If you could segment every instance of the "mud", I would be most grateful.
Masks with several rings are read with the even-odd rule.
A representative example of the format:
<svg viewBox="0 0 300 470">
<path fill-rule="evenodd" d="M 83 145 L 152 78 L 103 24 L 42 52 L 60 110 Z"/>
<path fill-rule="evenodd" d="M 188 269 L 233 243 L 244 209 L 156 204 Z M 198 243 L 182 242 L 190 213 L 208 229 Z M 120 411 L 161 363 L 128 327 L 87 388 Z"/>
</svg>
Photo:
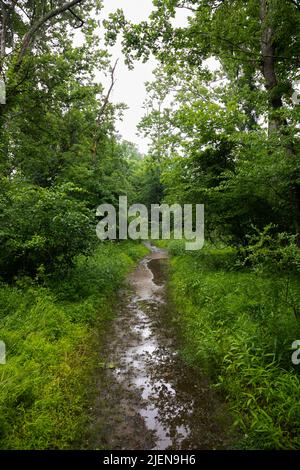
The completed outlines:
<svg viewBox="0 0 300 470">
<path fill-rule="evenodd" d="M 208 378 L 184 363 L 178 352 L 178 335 L 172 323 L 173 314 L 171 305 L 168 301 L 166 286 L 168 275 L 168 257 L 165 251 L 149 246 L 152 251 L 138 266 L 128 279 L 128 287 L 121 292 L 119 312 L 107 342 L 105 353 L 106 358 L 104 369 L 97 379 L 95 387 L 96 393 L 93 405 L 90 410 L 90 423 L 85 444 L 85 448 L 102 449 L 140 449 L 155 450 L 177 449 L 228 449 L 232 441 L 230 417 L 224 403 L 211 388 Z"/>
</svg>

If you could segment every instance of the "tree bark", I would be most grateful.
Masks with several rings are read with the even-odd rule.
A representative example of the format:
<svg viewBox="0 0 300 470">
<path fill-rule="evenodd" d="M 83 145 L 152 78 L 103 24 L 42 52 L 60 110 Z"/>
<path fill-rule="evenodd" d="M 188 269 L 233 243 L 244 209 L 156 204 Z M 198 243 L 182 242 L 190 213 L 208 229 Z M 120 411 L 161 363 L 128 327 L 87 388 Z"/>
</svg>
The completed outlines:
<svg viewBox="0 0 300 470">
<path fill-rule="evenodd" d="M 261 45 L 262 67 L 262 71 L 265 81 L 265 87 L 268 92 L 270 110 L 268 128 L 269 136 L 275 133 L 284 137 L 285 130 L 288 124 L 286 120 L 277 114 L 278 111 L 283 108 L 283 95 L 278 89 L 278 80 L 276 72 L 276 46 L 274 40 L 274 32 L 268 21 L 269 11 L 268 0 L 260 0 L 260 18 L 262 26 Z M 300 247 L 300 188 L 299 184 L 295 183 L 290 190 L 292 202 L 295 212 L 295 229 L 298 235 L 298 244 Z M 287 158 L 295 157 L 295 151 L 292 143 L 284 145 Z"/>
<path fill-rule="evenodd" d="M 261 46 L 262 66 L 262 71 L 265 81 L 265 86 L 269 94 L 269 101 L 271 109 L 271 115 L 269 119 L 269 134 L 275 131 L 279 131 L 282 125 L 286 125 L 285 121 L 277 117 L 274 113 L 283 107 L 282 94 L 276 90 L 278 83 L 276 72 L 276 61 L 275 57 L 276 53 L 276 47 L 274 41 L 274 33 L 272 27 L 268 23 L 268 0 L 260 0 L 260 18 L 262 26 Z"/>
<path fill-rule="evenodd" d="M 7 12 L 6 7 L 3 1 L 0 1 L 1 7 L 1 22 L 0 43 L 0 72 L 2 76 L 3 70 L 3 61 L 5 56 L 6 50 L 6 41 L 7 21 Z"/>
</svg>

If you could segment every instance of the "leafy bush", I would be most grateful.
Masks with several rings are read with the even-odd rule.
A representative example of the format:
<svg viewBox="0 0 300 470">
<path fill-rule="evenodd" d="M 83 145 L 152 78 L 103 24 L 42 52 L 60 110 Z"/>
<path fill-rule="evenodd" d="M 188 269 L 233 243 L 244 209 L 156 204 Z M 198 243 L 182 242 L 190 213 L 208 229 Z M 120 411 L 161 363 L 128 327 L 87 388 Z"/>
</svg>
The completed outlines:
<svg viewBox="0 0 300 470">
<path fill-rule="evenodd" d="M 16 183 L 7 191 L 3 193 L 0 201 L 1 209 L 1 220 L 0 241 L 2 248 L 0 258 L 1 271 L 5 278 L 27 273 L 34 276 L 41 267 L 49 272 L 59 268 L 60 272 L 64 272 L 77 254 L 90 251 L 93 231 L 91 223 L 93 219 L 91 212 L 87 209 L 83 203 L 77 201 L 70 196 L 70 192 L 77 190 L 73 185 L 67 184 L 63 186 L 50 189 Z"/>
<path fill-rule="evenodd" d="M 290 235 L 284 232 L 280 233 L 276 231 L 277 227 L 271 223 L 270 225 L 266 226 L 263 231 L 256 230 L 256 234 L 250 237 L 248 246 L 243 251 L 245 264 L 249 264 L 253 267 L 262 271 L 283 272 L 290 272 L 292 271 L 299 272 L 300 268 L 300 251 L 296 243 L 296 236 Z"/>
</svg>

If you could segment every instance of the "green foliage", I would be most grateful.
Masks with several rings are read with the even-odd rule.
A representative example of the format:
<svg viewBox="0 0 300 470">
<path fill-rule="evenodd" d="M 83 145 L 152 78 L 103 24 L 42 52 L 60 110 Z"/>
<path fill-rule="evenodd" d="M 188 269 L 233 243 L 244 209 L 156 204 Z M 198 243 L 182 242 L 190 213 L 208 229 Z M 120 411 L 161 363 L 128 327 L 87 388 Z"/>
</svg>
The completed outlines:
<svg viewBox="0 0 300 470">
<path fill-rule="evenodd" d="M 88 298 L 92 298 L 99 301 L 99 296 L 101 296 L 101 292 L 105 292 L 107 296 L 115 294 L 116 287 L 120 284 L 129 267 L 132 267 L 137 260 L 144 255 L 147 251 L 143 245 L 124 241 L 123 243 L 107 242 L 101 249 L 97 249 L 92 257 L 87 257 L 83 255 L 78 256 L 76 265 L 60 282 L 58 286 L 51 276 L 49 281 L 50 285 L 54 282 L 56 294 L 60 300 L 66 300 L 70 299 L 78 301 Z"/>
<path fill-rule="evenodd" d="M 115 121 L 122 113 L 124 105 L 113 105 L 106 90 L 96 79 L 95 72 L 110 73 L 109 53 L 101 47 L 96 17 L 102 6 L 101 1 L 79 0 L 72 10 L 60 10 L 66 3 L 56 0 L 21 1 L 1 3 L 0 69 L 6 85 L 7 104 L 0 106 L 0 241 L 2 249 L 0 256 L 1 285 L 0 290 L 0 339 L 7 343 L 8 363 L 1 369 L 0 390 L 0 447 L 4 449 L 62 449 L 71 447 L 79 437 L 84 423 L 87 387 L 94 365 L 93 341 L 98 333 L 99 348 L 107 320 L 112 317 L 112 306 L 116 291 L 128 270 L 146 250 L 142 246 L 129 243 L 103 244 L 96 249 L 96 207 L 102 203 L 117 203 L 119 195 L 127 195 L 133 201 L 135 193 L 131 178 L 141 157 L 134 145 L 120 140 L 115 130 Z M 75 27 L 80 17 L 84 20 L 80 30 L 80 41 L 75 40 Z"/>
<path fill-rule="evenodd" d="M 152 204 L 159 204 L 162 202 L 164 189 L 161 179 L 161 170 L 160 166 L 156 163 L 155 159 L 149 157 L 140 161 L 132 175 L 131 179 L 133 187 L 135 188 L 134 201 L 135 202 L 146 205 L 147 208 L 150 209 Z"/>
<path fill-rule="evenodd" d="M 300 266 L 300 253 L 296 243 L 296 236 L 292 236 L 286 233 L 278 233 L 275 225 L 270 225 L 265 227 L 262 232 L 257 231 L 257 233 L 250 237 L 248 246 L 243 250 L 244 260 L 245 264 L 249 263 L 256 269 L 267 272 L 272 271 L 276 273 L 299 272 Z"/>
<path fill-rule="evenodd" d="M 24 185 L 16 183 L 8 185 L 8 190 L 1 196 L 1 225 L 0 238 L 3 249 L 0 258 L 0 263 L 2 275 L 11 278 L 19 273 L 29 273 L 35 276 L 39 268 L 43 267 L 47 272 L 59 269 L 63 273 L 78 253 L 87 252 L 90 248 L 92 240 L 92 216 L 83 203 L 69 196 L 81 190 L 69 184 L 51 189 L 42 188 L 35 186 Z"/>
<path fill-rule="evenodd" d="M 95 227 L 96 223 L 95 215 L 97 206 L 104 202 L 116 204 L 120 194 L 126 194 L 133 200 L 134 188 L 130 179 L 140 156 L 132 144 L 120 141 L 114 130 L 114 120 L 123 107 L 111 105 L 102 84 L 95 82 L 95 70 L 109 71 L 108 53 L 99 47 L 99 39 L 96 33 L 97 24 L 91 15 L 91 8 L 99 8 L 99 2 L 85 2 L 85 22 L 81 32 L 85 41 L 79 46 L 74 45 L 72 28 L 64 28 L 71 16 L 66 13 L 48 27 L 48 39 L 53 43 L 50 48 L 45 40 L 37 35 L 32 39 L 40 45 L 24 57 L 27 67 L 25 74 L 23 61 L 17 73 L 14 67 L 14 54 L 5 57 L 3 71 L 7 76 L 7 104 L 1 107 L 0 131 L 3 137 L 0 149 L 1 192 L 0 205 L 0 241 L 3 248 L 0 257 L 0 269 L 3 280 L 11 281 L 22 275 L 36 276 L 39 270 L 65 275 L 77 254 L 87 254 L 96 243 Z M 24 6 L 18 4 L 12 14 L 33 16 L 34 20 L 50 9 L 50 2 L 38 1 L 33 8 L 30 2 L 23 2 Z M 21 42 L 27 26 L 19 24 L 16 35 Z M 14 86 L 19 77 L 23 87 L 17 93 Z M 14 26 L 8 23 L 8 30 Z M 56 2 L 51 2 L 54 8 Z"/>
<path fill-rule="evenodd" d="M 148 97 L 146 102 L 147 112 L 140 125 L 140 130 L 152 140 L 151 153 L 161 167 L 161 180 L 164 186 L 164 198 L 171 203 L 202 203 L 206 205 L 206 233 L 214 240 L 222 240 L 237 246 L 247 245 L 252 225 L 262 231 L 270 223 L 276 224 L 279 233 L 294 235 L 300 232 L 299 141 L 299 108 L 291 99 L 299 73 L 295 59 L 300 49 L 299 25 L 300 17 L 296 2 L 237 1 L 197 0 L 158 0 L 153 3 L 153 10 L 147 21 L 135 24 L 128 20 L 120 9 L 106 22 L 108 43 L 114 43 L 121 33 L 124 53 L 130 65 L 135 58 L 147 60 L 152 52 L 159 62 L 154 81 L 147 85 Z M 173 21 L 179 8 L 184 8 L 190 14 L 185 26 L 174 26 Z"/>
<path fill-rule="evenodd" d="M 183 339 L 183 354 L 186 360 L 212 376 L 216 387 L 227 396 L 232 411 L 236 418 L 236 425 L 244 435 L 239 445 L 243 448 L 272 449 L 300 449 L 299 426 L 300 407 L 299 403 L 300 383 L 299 376 L 291 361 L 291 344 L 300 336 L 300 324 L 293 307 L 300 308 L 299 277 L 284 275 L 254 273 L 246 269 L 229 271 L 228 267 L 233 266 L 236 253 L 230 249 L 213 249 L 208 246 L 197 254 L 183 253 L 171 241 L 170 246 L 174 256 L 172 262 L 171 293 L 176 306 L 177 312 L 174 318 Z"/>
<path fill-rule="evenodd" d="M 86 414 L 87 395 L 91 373 L 99 358 L 94 349 L 95 331 L 97 331 L 97 352 L 100 348 L 100 337 L 106 332 L 108 319 L 113 318 L 113 304 L 116 292 L 125 275 L 138 259 L 148 251 L 144 246 L 127 242 L 123 244 L 101 244 L 94 255 L 88 258 L 79 257 L 67 280 L 63 282 L 51 279 L 47 286 L 43 287 L 28 279 L 18 283 L 23 287 L 10 287 L 4 284 L 0 288 L 0 338 L 6 343 L 7 353 L 7 364 L 1 367 L 0 390 L 0 448 L 5 449 L 65 449 L 75 446 L 80 437 L 85 424 Z"/>
<path fill-rule="evenodd" d="M 130 265 L 144 253 L 142 245 L 107 243 L 89 256 L 95 246 L 95 208 L 103 202 L 117 204 L 119 195 L 127 195 L 130 202 L 153 203 L 206 204 L 206 238 L 214 244 L 197 253 L 187 254 L 181 241 L 165 243 L 174 257 L 172 289 L 179 311 L 178 323 L 186 342 L 185 357 L 210 372 L 219 388 L 226 392 L 244 437 L 243 447 L 276 448 L 299 448 L 299 377 L 291 367 L 289 348 L 299 330 L 299 243 L 300 223 L 299 108 L 291 98 L 299 75 L 300 17 L 297 2 L 244 0 L 154 0 L 149 20 L 133 25 L 120 9 L 106 22 L 108 43 L 114 44 L 121 32 L 125 58 L 131 67 L 135 58 L 147 60 L 152 53 L 159 62 L 153 83 L 147 83 L 147 112 L 138 129 L 152 140 L 149 155 L 143 159 L 132 143 L 120 141 L 115 130 L 115 119 L 121 116 L 125 105 L 113 105 L 102 85 L 95 79 L 95 70 L 111 75 L 108 52 L 100 47 L 95 16 L 101 9 L 101 1 L 77 1 L 76 14 L 85 18 L 81 29 L 83 45 L 75 46 L 73 27 L 78 25 L 70 9 L 51 15 L 61 1 L 22 1 L 1 3 L 0 69 L 6 84 L 7 104 L 0 107 L 0 240 L 1 244 L 0 335 L 8 344 L 9 360 L 0 383 L 0 429 L 3 448 L 68 448 L 76 439 L 83 412 L 85 376 L 89 374 L 90 337 L 96 324 L 104 331 L 105 319 L 111 315 L 111 299 Z M 179 7 L 191 13 L 185 27 L 175 27 L 173 22 Z M 215 59 L 216 71 L 208 67 L 207 59 Z"/>
</svg>

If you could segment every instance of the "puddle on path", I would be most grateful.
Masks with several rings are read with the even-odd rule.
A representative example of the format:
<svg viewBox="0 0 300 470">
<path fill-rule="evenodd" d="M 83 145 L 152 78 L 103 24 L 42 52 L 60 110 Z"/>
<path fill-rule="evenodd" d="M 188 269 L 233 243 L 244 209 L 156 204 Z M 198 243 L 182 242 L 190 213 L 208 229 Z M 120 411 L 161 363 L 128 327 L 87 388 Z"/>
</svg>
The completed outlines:
<svg viewBox="0 0 300 470">
<path fill-rule="evenodd" d="M 91 412 L 91 423 L 86 444 L 88 448 L 165 450 L 170 449 L 221 449 L 228 448 L 231 440 L 229 436 L 230 421 L 226 408 L 210 387 L 207 379 L 185 364 L 179 356 L 176 347 L 176 334 L 170 320 L 172 316 L 165 289 L 168 273 L 167 252 L 151 246 L 152 252 L 140 262 L 138 266 L 128 279 L 130 289 L 121 292 L 120 310 L 107 345 L 106 355 L 109 366 L 96 385 L 98 394 Z"/>
</svg>

